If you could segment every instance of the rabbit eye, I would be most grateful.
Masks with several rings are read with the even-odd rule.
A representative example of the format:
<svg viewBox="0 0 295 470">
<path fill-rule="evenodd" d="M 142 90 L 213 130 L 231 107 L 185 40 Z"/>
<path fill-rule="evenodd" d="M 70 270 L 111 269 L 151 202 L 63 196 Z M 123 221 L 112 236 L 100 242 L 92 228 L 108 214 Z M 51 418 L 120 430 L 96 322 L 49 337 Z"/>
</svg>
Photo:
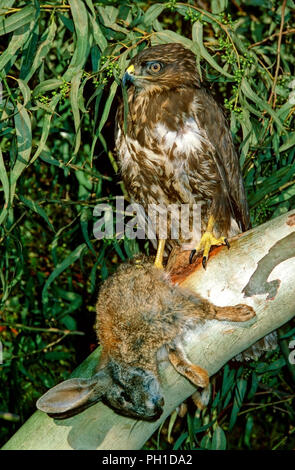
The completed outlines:
<svg viewBox="0 0 295 470">
<path fill-rule="evenodd" d="M 128 402 L 129 400 L 129 398 L 127 394 L 123 391 L 120 393 L 120 399 L 121 397 L 124 401 Z"/>
</svg>

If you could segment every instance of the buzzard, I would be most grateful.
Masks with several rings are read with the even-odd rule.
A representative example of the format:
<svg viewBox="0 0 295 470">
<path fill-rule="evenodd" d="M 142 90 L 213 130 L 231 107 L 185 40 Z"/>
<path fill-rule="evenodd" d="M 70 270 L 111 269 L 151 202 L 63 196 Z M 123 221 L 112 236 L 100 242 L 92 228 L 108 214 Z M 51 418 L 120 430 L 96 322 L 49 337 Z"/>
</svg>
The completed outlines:
<svg viewBox="0 0 295 470">
<path fill-rule="evenodd" d="M 177 42 L 146 48 L 133 58 L 123 78 L 123 83 L 128 85 L 128 112 L 124 113 L 123 101 L 118 107 L 116 119 L 116 150 L 125 186 L 133 201 L 142 204 L 147 212 L 148 204 L 159 204 L 167 207 L 171 204 L 188 204 L 190 208 L 195 204 L 202 203 L 202 237 L 194 233 L 190 240 L 168 240 L 170 248 L 177 244 L 191 248 L 190 263 L 196 252 L 203 250 L 203 264 L 205 268 L 211 245 L 228 244 L 227 238 L 249 228 L 250 222 L 247 203 L 238 158 L 223 111 L 203 84 L 197 71 L 195 55 Z M 162 267 L 165 240 L 160 239 L 155 263 L 158 267 Z"/>
</svg>

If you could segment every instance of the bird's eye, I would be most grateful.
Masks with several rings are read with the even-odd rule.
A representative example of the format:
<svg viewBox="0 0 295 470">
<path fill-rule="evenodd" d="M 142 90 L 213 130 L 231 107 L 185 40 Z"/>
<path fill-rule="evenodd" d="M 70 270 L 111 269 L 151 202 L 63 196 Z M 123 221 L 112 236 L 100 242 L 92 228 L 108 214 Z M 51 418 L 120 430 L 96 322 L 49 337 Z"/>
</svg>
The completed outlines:
<svg viewBox="0 0 295 470">
<path fill-rule="evenodd" d="M 163 67 L 162 63 L 158 62 L 154 62 L 150 64 L 148 68 L 150 72 L 155 73 L 157 73 L 161 71 Z"/>
</svg>

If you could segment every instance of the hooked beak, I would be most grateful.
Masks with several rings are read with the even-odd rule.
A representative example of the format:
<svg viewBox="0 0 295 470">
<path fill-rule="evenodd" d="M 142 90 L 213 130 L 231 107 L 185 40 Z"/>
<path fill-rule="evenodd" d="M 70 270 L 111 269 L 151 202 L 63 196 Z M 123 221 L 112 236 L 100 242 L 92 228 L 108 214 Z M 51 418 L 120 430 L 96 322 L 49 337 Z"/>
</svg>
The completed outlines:
<svg viewBox="0 0 295 470">
<path fill-rule="evenodd" d="M 129 82 L 133 83 L 135 78 L 134 73 L 135 70 L 134 65 L 130 65 L 127 69 L 124 75 L 122 80 L 123 86 L 127 86 L 125 85 Z"/>
</svg>

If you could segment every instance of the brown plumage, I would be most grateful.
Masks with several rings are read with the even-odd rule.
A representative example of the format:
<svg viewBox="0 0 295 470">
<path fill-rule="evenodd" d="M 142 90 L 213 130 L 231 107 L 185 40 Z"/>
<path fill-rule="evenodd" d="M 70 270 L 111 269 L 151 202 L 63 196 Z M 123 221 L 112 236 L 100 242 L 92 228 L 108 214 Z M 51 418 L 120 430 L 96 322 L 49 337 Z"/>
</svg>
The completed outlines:
<svg viewBox="0 0 295 470">
<path fill-rule="evenodd" d="M 68 417 L 101 400 L 120 413 L 132 417 L 149 420 L 156 419 L 162 414 L 164 402 L 159 383 L 158 372 L 159 353 L 162 361 L 165 353 L 175 369 L 197 386 L 204 387 L 208 385 L 209 379 L 207 371 L 189 361 L 183 348 L 183 340 L 186 332 L 210 319 L 234 321 L 246 321 L 255 316 L 254 310 L 249 305 L 239 305 L 227 307 L 218 307 L 197 295 L 172 284 L 167 274 L 157 268 L 145 257 L 139 257 L 127 263 L 122 264 L 114 275 L 107 279 L 101 288 L 97 304 L 97 334 L 103 350 L 97 373 L 92 378 L 76 378 L 65 381 L 50 390 L 37 401 L 37 408 L 57 418 Z"/>
<path fill-rule="evenodd" d="M 149 204 L 191 204 L 202 203 L 202 232 L 204 232 L 210 215 L 214 216 L 215 224 L 214 229 L 216 236 L 230 236 L 249 228 L 250 222 L 246 198 L 237 155 L 225 117 L 221 109 L 208 91 L 202 84 L 196 68 L 196 62 L 194 54 L 180 44 L 175 43 L 156 46 L 145 49 L 132 59 L 131 63 L 133 72 L 125 74 L 125 81 L 129 79 L 132 83 L 128 90 L 127 130 L 124 134 L 124 107 L 122 102 L 118 109 L 117 116 L 116 149 L 124 183 L 132 199 L 143 205 L 146 211 Z M 190 240 L 169 240 L 170 247 L 176 244 L 190 244 L 193 248 L 199 240 L 195 233 Z"/>
</svg>

